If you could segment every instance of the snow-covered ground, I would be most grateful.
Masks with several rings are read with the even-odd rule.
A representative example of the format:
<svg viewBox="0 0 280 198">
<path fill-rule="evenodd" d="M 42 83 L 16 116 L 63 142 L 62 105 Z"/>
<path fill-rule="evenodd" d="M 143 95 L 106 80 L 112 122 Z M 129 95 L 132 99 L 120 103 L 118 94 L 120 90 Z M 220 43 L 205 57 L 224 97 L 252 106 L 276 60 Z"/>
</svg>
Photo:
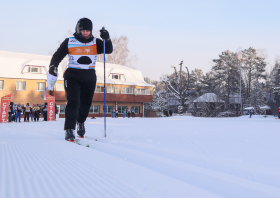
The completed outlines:
<svg viewBox="0 0 280 198">
<path fill-rule="evenodd" d="M 115 119 L 107 118 L 107 137 L 103 138 L 103 118 L 88 119 L 85 125 L 88 139 L 77 140 L 81 145 L 65 141 L 63 129 L 64 119 L 60 119 L 56 122 L 18 123 L 12 123 L 0 124 L 0 198 L 6 198 L 94 198 L 98 197 L 105 198 L 109 197 L 116 198 L 136 198 L 140 197 L 155 198 L 197 198 L 225 197 L 236 198 L 261 198 L 280 197 L 280 121 L 270 117 L 255 116 L 251 119 L 246 116 L 238 118 L 201 118 L 177 116 L 168 118 L 121 118 Z"/>
</svg>

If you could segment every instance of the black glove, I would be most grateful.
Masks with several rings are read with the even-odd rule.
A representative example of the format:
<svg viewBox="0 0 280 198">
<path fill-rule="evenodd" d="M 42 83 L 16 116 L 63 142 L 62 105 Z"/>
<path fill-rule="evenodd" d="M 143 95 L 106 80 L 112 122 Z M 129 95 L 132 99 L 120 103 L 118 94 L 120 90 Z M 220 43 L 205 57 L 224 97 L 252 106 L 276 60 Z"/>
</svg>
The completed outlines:
<svg viewBox="0 0 280 198">
<path fill-rule="evenodd" d="M 50 65 L 49 70 L 49 74 L 50 74 L 57 77 L 58 73 L 57 67 L 53 66 L 55 65 Z"/>
<path fill-rule="evenodd" d="M 103 40 L 108 41 L 110 39 L 110 35 L 109 35 L 108 31 L 103 28 L 100 30 L 100 36 Z"/>
</svg>

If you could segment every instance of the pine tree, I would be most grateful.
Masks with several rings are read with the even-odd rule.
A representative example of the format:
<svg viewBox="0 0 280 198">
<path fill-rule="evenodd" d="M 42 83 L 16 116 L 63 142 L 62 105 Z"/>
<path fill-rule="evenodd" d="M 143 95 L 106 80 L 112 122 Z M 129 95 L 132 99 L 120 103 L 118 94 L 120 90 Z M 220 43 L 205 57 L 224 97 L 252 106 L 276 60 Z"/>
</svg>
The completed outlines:
<svg viewBox="0 0 280 198">
<path fill-rule="evenodd" d="M 211 70 L 215 72 L 214 78 L 218 88 L 217 95 L 221 98 L 226 101 L 227 106 L 226 104 L 227 109 L 229 108 L 230 100 L 230 95 L 235 93 L 240 90 L 239 89 L 239 82 L 240 70 L 239 72 L 240 61 L 238 58 L 237 53 L 230 52 L 229 50 L 223 52 L 221 53 L 223 54 L 219 55 L 219 59 L 213 59 L 214 65 Z"/>
<path fill-rule="evenodd" d="M 257 50 L 251 47 L 248 49 L 246 49 L 242 51 L 242 70 L 244 73 L 244 78 L 246 89 L 246 97 L 247 99 L 250 98 L 251 94 L 252 86 L 254 82 L 255 81 L 259 81 L 266 78 L 265 73 L 265 68 L 267 63 L 265 62 L 265 58 L 260 56 L 257 54 Z"/>
</svg>

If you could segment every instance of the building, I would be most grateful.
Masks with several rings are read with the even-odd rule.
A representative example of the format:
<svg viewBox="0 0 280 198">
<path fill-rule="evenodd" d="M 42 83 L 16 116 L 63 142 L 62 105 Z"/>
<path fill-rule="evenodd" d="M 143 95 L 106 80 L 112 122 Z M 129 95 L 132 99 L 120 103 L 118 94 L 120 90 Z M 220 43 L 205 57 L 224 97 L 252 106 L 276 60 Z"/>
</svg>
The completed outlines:
<svg viewBox="0 0 280 198">
<path fill-rule="evenodd" d="M 13 93 L 14 93 L 14 103 L 29 104 L 43 104 L 46 102 L 41 98 L 46 88 L 46 74 L 48 70 L 51 56 L 47 56 L 1 51 L 0 52 L 0 97 Z M 107 116 L 111 116 L 112 109 L 118 109 L 120 117 L 125 109 L 134 109 L 137 117 L 143 117 L 143 102 L 152 102 L 153 96 L 153 86 L 145 82 L 141 71 L 119 65 L 106 63 L 106 68 L 105 72 L 106 78 L 106 86 Z M 104 100 L 104 63 L 96 62 L 96 70 L 97 80 L 96 89 L 89 115 L 91 117 L 99 117 L 103 116 Z M 67 67 L 68 61 L 68 56 L 59 64 L 58 71 L 59 74 L 56 85 L 52 91 L 47 90 L 47 93 L 55 97 L 56 103 L 59 110 L 60 117 L 64 117 L 66 102 L 63 74 Z"/>
<path fill-rule="evenodd" d="M 194 105 L 194 109 L 192 113 L 194 116 L 209 117 L 215 117 L 221 112 L 224 110 L 224 106 L 225 102 L 223 100 L 219 99 L 215 93 L 206 93 L 204 94 L 193 101 Z"/>
</svg>

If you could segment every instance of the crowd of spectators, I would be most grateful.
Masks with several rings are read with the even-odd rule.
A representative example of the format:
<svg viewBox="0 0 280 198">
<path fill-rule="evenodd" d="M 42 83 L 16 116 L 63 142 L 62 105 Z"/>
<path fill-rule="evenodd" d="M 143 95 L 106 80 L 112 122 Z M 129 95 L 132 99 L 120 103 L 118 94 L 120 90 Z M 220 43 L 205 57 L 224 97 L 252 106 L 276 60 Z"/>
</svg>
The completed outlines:
<svg viewBox="0 0 280 198">
<path fill-rule="evenodd" d="M 38 104 L 34 104 L 31 106 L 28 102 L 25 106 L 23 105 L 11 102 L 10 103 L 8 111 L 9 116 L 8 118 L 8 122 L 21 122 L 21 118 L 23 117 L 25 123 L 26 122 L 32 121 L 36 122 L 40 121 L 40 118 L 42 118 L 42 121 L 47 121 L 47 115 L 48 107 L 47 102 L 43 105 Z M 57 106 L 55 104 L 55 120 L 56 118 L 57 110 Z"/>
</svg>

